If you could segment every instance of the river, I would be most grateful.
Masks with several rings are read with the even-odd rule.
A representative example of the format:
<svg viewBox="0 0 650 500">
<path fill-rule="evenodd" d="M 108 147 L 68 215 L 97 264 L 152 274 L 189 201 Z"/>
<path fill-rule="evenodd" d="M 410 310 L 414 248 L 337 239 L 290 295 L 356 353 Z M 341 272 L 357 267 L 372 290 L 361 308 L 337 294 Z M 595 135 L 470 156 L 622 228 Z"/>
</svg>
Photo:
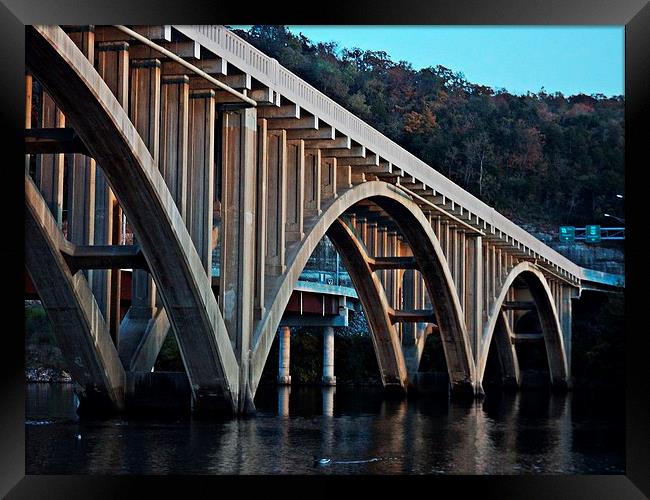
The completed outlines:
<svg viewBox="0 0 650 500">
<path fill-rule="evenodd" d="M 26 474 L 432 474 L 557 474 L 625 474 L 624 399 L 619 396 L 613 399 L 575 392 L 560 396 L 537 392 L 514 394 L 489 394 L 483 401 L 462 404 L 428 396 L 407 400 L 386 400 L 378 388 L 288 388 L 260 387 L 255 401 L 258 411 L 254 417 L 231 420 L 206 420 L 183 416 L 172 418 L 121 417 L 102 420 L 79 419 L 75 412 L 76 400 L 70 384 L 26 384 Z"/>
</svg>

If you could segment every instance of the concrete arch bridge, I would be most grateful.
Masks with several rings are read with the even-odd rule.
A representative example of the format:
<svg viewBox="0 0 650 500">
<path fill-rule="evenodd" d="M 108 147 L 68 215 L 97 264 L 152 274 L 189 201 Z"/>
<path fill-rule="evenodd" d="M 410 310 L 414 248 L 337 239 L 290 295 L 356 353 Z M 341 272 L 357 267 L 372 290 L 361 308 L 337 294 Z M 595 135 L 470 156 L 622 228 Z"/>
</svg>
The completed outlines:
<svg viewBox="0 0 650 500">
<path fill-rule="evenodd" d="M 427 334 L 440 335 L 453 394 L 480 395 L 490 346 L 496 346 L 504 380 L 516 385 L 521 380 L 513 325 L 520 314 L 536 309 L 541 330 L 524 340 L 544 345 L 550 384 L 565 388 L 570 377 L 571 302 L 583 289 L 616 290 L 624 286 L 621 277 L 580 268 L 412 155 L 225 28 L 220 26 L 32 26 L 26 28 L 26 94 L 25 247 L 26 269 L 51 320 L 57 341 L 67 360 L 84 409 L 104 412 L 124 410 L 134 373 L 150 371 L 165 336 L 171 331 L 177 339 L 196 411 L 243 413 L 252 410 L 254 397 L 268 354 L 298 277 L 318 242 L 327 234 L 341 255 L 368 320 L 382 381 L 387 389 L 404 393 L 415 376 Z M 119 268 L 134 268 L 130 309 L 119 321 Z M 133 244 L 122 244 L 122 213 L 134 234 Z M 213 262 L 219 261 L 219 279 L 212 279 Z"/>
</svg>

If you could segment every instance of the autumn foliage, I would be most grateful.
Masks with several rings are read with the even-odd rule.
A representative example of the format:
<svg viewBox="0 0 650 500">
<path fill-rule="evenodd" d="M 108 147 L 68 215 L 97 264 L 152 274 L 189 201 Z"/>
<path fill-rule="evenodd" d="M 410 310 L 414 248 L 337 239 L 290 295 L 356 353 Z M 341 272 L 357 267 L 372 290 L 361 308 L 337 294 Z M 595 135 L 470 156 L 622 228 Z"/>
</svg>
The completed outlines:
<svg viewBox="0 0 650 500">
<path fill-rule="evenodd" d="M 473 194 L 514 220 L 544 225 L 606 223 L 603 213 L 622 213 L 621 202 L 614 196 L 624 190 L 624 100 L 622 96 L 549 94 L 542 90 L 524 95 L 512 95 L 504 89 L 496 89 L 468 82 L 462 74 L 438 65 L 416 70 L 407 62 L 394 62 L 386 52 L 339 48 L 333 43 L 313 43 L 303 35 L 294 35 L 283 26 L 254 26 L 248 32 L 237 30 L 238 34 L 396 142 Z"/>
</svg>

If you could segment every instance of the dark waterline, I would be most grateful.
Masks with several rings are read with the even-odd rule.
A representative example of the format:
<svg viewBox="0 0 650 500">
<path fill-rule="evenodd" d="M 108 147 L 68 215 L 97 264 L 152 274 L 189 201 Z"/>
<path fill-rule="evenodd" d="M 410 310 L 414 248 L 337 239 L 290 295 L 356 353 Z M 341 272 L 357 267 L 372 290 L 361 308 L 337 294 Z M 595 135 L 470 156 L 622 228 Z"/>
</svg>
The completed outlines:
<svg viewBox="0 0 650 500">
<path fill-rule="evenodd" d="M 575 392 L 565 396 L 552 396 L 538 392 L 515 394 L 491 394 L 482 402 L 461 404 L 424 396 L 414 400 L 386 400 L 379 389 L 359 388 L 260 388 L 256 397 L 258 412 L 254 418 L 226 421 L 198 420 L 187 417 L 161 419 L 125 417 L 103 420 L 80 420 L 75 413 L 75 398 L 70 384 L 28 384 L 26 398 L 26 474 L 294 474 L 519 474 L 523 473 L 568 474 L 625 474 L 623 395 L 614 398 Z"/>
</svg>

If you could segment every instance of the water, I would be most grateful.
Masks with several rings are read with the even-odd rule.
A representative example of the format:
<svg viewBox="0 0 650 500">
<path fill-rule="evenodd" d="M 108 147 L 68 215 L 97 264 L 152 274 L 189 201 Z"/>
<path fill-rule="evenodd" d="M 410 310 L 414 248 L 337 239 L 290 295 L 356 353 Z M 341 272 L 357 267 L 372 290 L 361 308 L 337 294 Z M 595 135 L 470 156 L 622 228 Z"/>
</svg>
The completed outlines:
<svg viewBox="0 0 650 500">
<path fill-rule="evenodd" d="M 75 413 L 75 398 L 70 384 L 28 384 L 26 403 L 26 468 L 28 474 L 372 474 L 519 474 L 523 473 L 568 474 L 624 474 L 624 400 L 620 397 L 613 401 L 577 393 L 552 397 L 541 393 L 495 394 L 478 403 L 460 404 L 425 396 L 415 400 L 385 400 L 380 390 L 343 388 L 260 388 L 256 400 L 258 412 L 255 417 L 229 421 L 201 420 L 185 417 L 162 419 L 124 417 L 105 420 L 80 420 Z"/>
</svg>

